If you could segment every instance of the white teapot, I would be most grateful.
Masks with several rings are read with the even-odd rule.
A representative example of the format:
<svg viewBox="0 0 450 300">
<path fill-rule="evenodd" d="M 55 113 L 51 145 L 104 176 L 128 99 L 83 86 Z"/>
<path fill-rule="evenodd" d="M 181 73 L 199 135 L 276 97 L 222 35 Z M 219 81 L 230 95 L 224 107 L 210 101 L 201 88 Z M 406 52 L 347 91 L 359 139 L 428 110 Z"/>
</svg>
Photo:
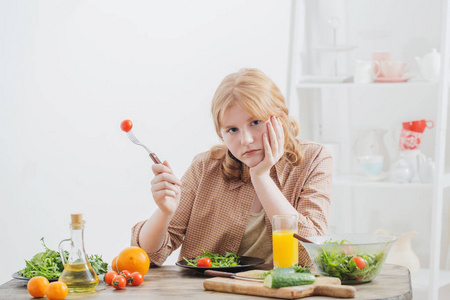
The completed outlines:
<svg viewBox="0 0 450 300">
<path fill-rule="evenodd" d="M 439 77 L 440 67 L 440 55 L 435 48 L 431 50 L 433 51 L 427 54 L 422 58 L 416 57 L 415 58 L 415 59 L 419 67 L 421 76 L 424 80 L 431 81 L 437 81 Z"/>
</svg>

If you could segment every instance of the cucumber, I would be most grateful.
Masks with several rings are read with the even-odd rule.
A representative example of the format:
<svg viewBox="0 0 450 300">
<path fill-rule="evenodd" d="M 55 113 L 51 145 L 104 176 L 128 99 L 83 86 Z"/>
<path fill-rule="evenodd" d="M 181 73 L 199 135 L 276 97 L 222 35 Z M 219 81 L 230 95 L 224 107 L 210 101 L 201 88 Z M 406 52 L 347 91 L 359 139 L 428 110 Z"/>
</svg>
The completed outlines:
<svg viewBox="0 0 450 300">
<path fill-rule="evenodd" d="M 314 275 L 306 273 L 271 273 L 273 274 L 268 274 L 264 280 L 263 284 L 265 287 L 274 288 L 303 285 L 312 284 L 317 280 Z"/>
<path fill-rule="evenodd" d="M 295 269 L 286 267 L 278 267 L 280 268 L 273 269 L 271 272 L 271 273 L 280 274 L 292 273 L 296 273 Z"/>
</svg>

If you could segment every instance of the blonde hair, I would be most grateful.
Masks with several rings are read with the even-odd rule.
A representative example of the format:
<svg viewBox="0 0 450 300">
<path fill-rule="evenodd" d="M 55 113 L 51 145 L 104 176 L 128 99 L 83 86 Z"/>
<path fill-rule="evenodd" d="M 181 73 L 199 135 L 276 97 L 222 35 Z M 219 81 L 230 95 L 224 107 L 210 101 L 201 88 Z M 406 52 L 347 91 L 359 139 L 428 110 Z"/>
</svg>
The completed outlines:
<svg viewBox="0 0 450 300">
<path fill-rule="evenodd" d="M 284 98 L 279 89 L 271 79 L 258 69 L 241 69 L 240 71 L 230 74 L 224 78 L 217 89 L 213 98 L 211 111 L 213 116 L 214 123 L 217 134 L 221 139 L 221 124 L 225 110 L 234 105 L 238 104 L 256 119 L 261 120 L 268 120 L 270 116 L 276 116 L 281 120 L 285 136 L 285 144 L 284 148 L 285 152 L 283 158 L 295 166 L 299 165 L 302 159 L 301 149 L 300 144 L 296 137 L 299 131 L 299 127 L 296 121 L 289 117 Z M 226 180 L 239 180 L 247 181 L 249 177 L 248 167 L 235 158 L 224 144 L 212 147 L 210 151 L 210 157 L 221 161 L 221 170 L 223 175 Z"/>
</svg>

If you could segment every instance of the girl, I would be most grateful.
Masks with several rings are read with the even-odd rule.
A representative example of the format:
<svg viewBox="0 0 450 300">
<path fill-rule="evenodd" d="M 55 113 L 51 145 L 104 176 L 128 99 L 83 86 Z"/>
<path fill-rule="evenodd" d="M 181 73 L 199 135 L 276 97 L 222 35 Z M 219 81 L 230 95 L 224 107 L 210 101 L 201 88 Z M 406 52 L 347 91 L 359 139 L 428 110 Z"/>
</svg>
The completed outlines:
<svg viewBox="0 0 450 300">
<path fill-rule="evenodd" d="M 283 214 L 297 214 L 299 218 L 298 231 L 303 237 L 327 234 L 330 203 L 332 160 L 330 155 L 321 145 L 296 139 L 299 130 L 296 122 L 290 118 L 281 92 L 271 79 L 257 69 L 243 69 L 224 78 L 216 91 L 212 103 L 212 112 L 216 131 L 224 144 L 213 147 L 210 151 L 197 155 L 181 180 L 174 175 L 168 163 L 154 164 L 152 170 L 155 176 L 151 183 L 153 198 L 158 207 L 150 218 L 135 225 L 132 230 L 132 245 L 139 246 L 147 252 L 152 263 L 160 266 L 172 252 L 181 245 L 180 259 L 196 257 L 204 250 L 224 255 L 226 251 L 264 259 L 268 265 L 272 265 L 272 216 Z M 299 243 L 298 265 L 304 265 L 309 256 Z"/>
</svg>

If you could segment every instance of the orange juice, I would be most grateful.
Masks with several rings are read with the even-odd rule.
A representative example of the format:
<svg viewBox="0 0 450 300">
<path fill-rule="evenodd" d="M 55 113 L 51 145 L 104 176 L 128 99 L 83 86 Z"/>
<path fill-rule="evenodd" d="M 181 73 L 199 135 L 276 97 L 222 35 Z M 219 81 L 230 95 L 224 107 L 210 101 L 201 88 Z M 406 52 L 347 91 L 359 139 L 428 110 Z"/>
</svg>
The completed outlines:
<svg viewBox="0 0 450 300">
<path fill-rule="evenodd" d="M 273 232 L 273 258 L 274 268 L 283 267 L 290 267 L 298 263 L 298 241 L 292 235 L 298 231 L 293 230 L 278 230 Z"/>
</svg>

